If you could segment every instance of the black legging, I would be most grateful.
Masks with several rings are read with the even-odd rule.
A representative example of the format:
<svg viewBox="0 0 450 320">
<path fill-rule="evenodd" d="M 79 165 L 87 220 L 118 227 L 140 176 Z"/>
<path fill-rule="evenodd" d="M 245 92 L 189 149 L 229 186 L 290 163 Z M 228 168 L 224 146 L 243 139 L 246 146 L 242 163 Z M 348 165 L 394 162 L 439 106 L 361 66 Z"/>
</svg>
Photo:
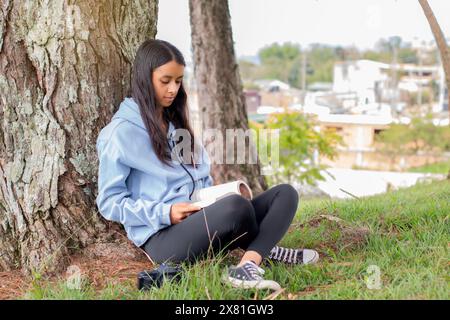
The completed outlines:
<svg viewBox="0 0 450 320">
<path fill-rule="evenodd" d="M 268 255 L 271 249 L 282 239 L 293 219 L 297 209 L 299 199 L 297 191 L 290 184 L 279 184 L 261 193 L 250 201 L 239 195 L 232 195 L 219 200 L 213 204 L 189 216 L 179 223 L 160 230 L 150 238 L 142 247 L 155 263 L 169 262 L 167 261 L 178 263 L 184 261 L 193 262 L 205 256 L 211 246 L 214 253 L 231 250 L 239 247 L 245 250 L 257 251 L 263 258 Z"/>
</svg>

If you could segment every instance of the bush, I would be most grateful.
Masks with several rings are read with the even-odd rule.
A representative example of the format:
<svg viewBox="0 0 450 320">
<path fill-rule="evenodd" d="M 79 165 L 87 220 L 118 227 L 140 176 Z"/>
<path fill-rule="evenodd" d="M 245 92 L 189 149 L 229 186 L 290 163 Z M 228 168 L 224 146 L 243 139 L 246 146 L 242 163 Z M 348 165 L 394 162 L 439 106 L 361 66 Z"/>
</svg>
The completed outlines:
<svg viewBox="0 0 450 320">
<path fill-rule="evenodd" d="M 275 184 L 283 182 L 293 183 L 294 181 L 300 183 L 305 182 L 314 186 L 316 180 L 325 180 L 320 172 L 325 166 L 315 162 L 314 153 L 316 152 L 330 159 L 334 159 L 337 155 L 336 146 L 342 143 L 342 138 L 337 134 L 331 130 L 319 131 L 315 129 L 318 125 L 314 118 L 297 112 L 284 112 L 286 113 L 273 114 L 268 118 L 267 122 L 261 125 L 251 123 L 249 126 L 257 131 L 261 129 L 280 129 L 279 152 L 279 162 L 280 168 L 272 175 L 267 175 L 268 184 Z M 269 151 L 271 149 L 270 142 L 268 142 Z M 260 147 L 260 143 L 256 144 Z"/>
</svg>

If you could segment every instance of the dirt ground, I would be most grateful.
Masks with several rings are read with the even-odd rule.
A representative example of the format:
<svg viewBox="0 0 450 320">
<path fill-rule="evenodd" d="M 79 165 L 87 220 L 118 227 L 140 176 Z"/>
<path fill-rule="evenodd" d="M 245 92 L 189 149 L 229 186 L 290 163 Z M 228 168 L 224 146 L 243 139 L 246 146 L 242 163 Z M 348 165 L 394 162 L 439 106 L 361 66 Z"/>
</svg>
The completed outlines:
<svg viewBox="0 0 450 320">
<path fill-rule="evenodd" d="M 82 277 L 87 279 L 94 288 L 99 290 L 103 288 L 107 281 L 112 282 L 121 282 L 125 280 L 129 280 L 136 281 L 137 272 L 147 269 L 151 269 L 153 265 L 143 252 L 135 247 L 129 242 L 122 241 L 115 243 L 99 243 L 89 246 L 78 253 L 74 254 L 69 258 L 70 262 L 66 272 L 61 274 L 48 277 L 46 279 L 49 283 L 60 281 L 68 278 L 73 270 L 77 270 L 81 273 Z M 31 282 L 31 277 L 23 275 L 20 270 L 0 272 L 0 300 L 11 299 L 20 299 L 32 287 Z"/>
</svg>

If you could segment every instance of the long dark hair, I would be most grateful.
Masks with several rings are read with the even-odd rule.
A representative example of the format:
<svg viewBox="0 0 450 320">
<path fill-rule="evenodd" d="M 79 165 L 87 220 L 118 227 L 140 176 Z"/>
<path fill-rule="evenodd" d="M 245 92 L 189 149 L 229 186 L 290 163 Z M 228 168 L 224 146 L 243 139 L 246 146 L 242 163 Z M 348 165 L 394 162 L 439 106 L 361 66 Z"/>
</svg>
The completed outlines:
<svg viewBox="0 0 450 320">
<path fill-rule="evenodd" d="M 136 55 L 133 66 L 132 75 L 131 86 L 129 94 L 139 106 L 141 116 L 148 131 L 149 137 L 156 155 L 160 161 L 167 165 L 171 166 L 169 161 L 171 158 L 167 137 L 160 119 L 157 118 L 157 114 L 156 96 L 153 85 L 152 79 L 153 71 L 162 65 L 174 61 L 181 65 L 186 66 L 185 61 L 181 52 L 174 46 L 166 41 L 151 39 L 143 42 L 138 49 Z M 189 131 L 191 139 L 191 154 L 193 154 L 195 141 L 193 131 L 189 123 L 189 113 L 187 105 L 187 95 L 182 83 L 171 106 L 163 108 L 163 119 L 167 122 L 171 120 L 176 130 L 181 128 Z"/>
</svg>

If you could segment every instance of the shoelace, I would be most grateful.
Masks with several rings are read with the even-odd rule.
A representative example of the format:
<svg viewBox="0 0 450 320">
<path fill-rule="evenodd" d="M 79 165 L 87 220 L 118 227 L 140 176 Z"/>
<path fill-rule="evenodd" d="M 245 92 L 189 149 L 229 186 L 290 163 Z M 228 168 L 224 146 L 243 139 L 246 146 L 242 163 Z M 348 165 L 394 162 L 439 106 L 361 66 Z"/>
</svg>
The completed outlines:
<svg viewBox="0 0 450 320">
<path fill-rule="evenodd" d="M 265 271 L 261 268 L 251 262 L 248 262 L 243 265 L 243 266 L 246 271 L 255 279 L 260 280 L 262 279 L 262 273 L 263 275 Z"/>
<path fill-rule="evenodd" d="M 302 254 L 301 250 L 297 249 L 286 248 L 278 246 L 275 246 L 271 251 L 269 255 L 269 259 L 275 260 L 277 261 L 281 261 L 285 263 L 298 263 L 303 261 L 299 261 L 296 259 L 302 259 Z"/>
</svg>

